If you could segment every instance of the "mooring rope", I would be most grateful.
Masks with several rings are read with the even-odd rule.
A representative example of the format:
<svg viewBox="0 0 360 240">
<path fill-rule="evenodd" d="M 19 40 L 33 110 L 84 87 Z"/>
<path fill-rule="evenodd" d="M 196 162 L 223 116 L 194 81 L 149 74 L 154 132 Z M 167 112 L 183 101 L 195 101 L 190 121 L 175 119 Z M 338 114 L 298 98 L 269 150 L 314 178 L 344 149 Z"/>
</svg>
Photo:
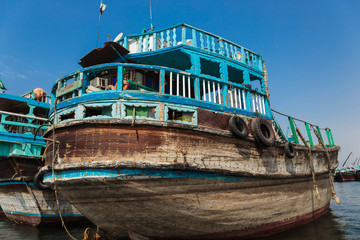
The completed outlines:
<svg viewBox="0 0 360 240">
<path fill-rule="evenodd" d="M 54 112 L 52 125 L 52 131 L 53 149 L 52 168 L 52 176 L 53 180 L 55 197 L 59 215 L 61 220 L 62 225 L 70 238 L 73 240 L 78 240 L 77 238 L 73 237 L 69 231 L 68 230 L 63 219 L 61 212 L 60 207 L 57 190 L 55 173 L 54 169 L 56 153 L 55 152 L 55 126 L 56 112 L 57 98 L 55 98 L 54 108 Z"/>
<path fill-rule="evenodd" d="M 327 148 L 326 149 L 325 145 L 318 132 L 314 127 L 313 130 L 318 139 L 319 143 L 321 144 L 325 151 L 326 156 L 328 165 L 329 177 L 330 182 L 332 191 L 332 199 L 334 199 L 336 203 L 337 204 L 339 205 L 340 204 L 340 200 L 336 195 L 334 184 L 333 177 L 331 169 L 331 162 L 329 154 Z"/>
<path fill-rule="evenodd" d="M 319 201 L 321 198 L 318 189 L 316 181 L 316 177 L 315 172 L 314 165 L 311 153 L 311 148 L 309 144 L 307 142 L 301 133 L 300 129 L 297 127 L 296 126 L 296 130 L 298 134 L 308 150 L 308 153 L 310 164 L 312 175 L 313 184 L 313 188 L 315 192 L 316 197 Z"/>
</svg>

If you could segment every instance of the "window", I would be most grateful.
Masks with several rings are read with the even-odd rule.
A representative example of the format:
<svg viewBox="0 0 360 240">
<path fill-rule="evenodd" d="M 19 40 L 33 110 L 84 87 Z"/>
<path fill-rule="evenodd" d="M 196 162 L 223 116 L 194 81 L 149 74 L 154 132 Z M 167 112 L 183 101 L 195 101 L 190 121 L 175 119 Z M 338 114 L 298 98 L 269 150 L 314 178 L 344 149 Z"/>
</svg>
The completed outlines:
<svg viewBox="0 0 360 240">
<path fill-rule="evenodd" d="M 200 58 L 201 71 L 201 75 L 202 74 L 213 76 L 219 78 L 220 78 L 220 64 L 217 62 L 212 61 L 202 58 Z"/>
</svg>

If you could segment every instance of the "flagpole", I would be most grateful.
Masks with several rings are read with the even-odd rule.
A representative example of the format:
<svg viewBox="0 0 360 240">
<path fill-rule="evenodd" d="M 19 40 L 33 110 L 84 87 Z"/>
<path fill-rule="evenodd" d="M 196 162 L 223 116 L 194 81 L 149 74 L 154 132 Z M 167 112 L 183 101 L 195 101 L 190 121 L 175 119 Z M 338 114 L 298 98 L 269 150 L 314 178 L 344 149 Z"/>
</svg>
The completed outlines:
<svg viewBox="0 0 360 240">
<path fill-rule="evenodd" d="M 99 12 L 98 28 L 97 41 L 96 48 L 98 48 L 99 36 L 100 27 L 101 13 L 101 8 Z M 102 0 L 101 1 L 100 9 L 102 6 Z"/>
</svg>

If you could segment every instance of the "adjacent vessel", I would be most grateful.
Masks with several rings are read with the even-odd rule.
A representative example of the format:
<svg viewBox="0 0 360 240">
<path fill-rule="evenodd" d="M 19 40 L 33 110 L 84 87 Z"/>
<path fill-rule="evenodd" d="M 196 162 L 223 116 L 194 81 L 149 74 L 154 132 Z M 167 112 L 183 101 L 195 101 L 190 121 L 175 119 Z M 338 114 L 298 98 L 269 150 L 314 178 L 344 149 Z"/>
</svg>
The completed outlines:
<svg viewBox="0 0 360 240">
<path fill-rule="evenodd" d="M 94 50 L 80 60 L 83 68 L 57 80 L 52 90 L 52 107 L 49 118 L 56 124 L 45 132 L 45 136 L 56 144 L 55 153 L 50 147 L 46 154 L 46 166 L 41 169 L 46 184 L 56 184 L 58 191 L 85 216 L 103 230 L 103 235 L 113 239 L 129 235 L 133 239 L 223 239 L 267 236 L 311 221 L 327 212 L 332 194 L 332 172 L 338 165 L 337 158 L 339 147 L 334 144 L 330 129 L 324 129 L 329 143 L 323 148 L 314 146 L 310 131 L 313 127 L 323 143 L 320 127 L 304 122 L 308 132 L 308 148 L 300 144 L 293 117 L 288 117 L 293 133 L 293 143 L 289 142 L 282 133 L 270 107 L 266 68 L 261 56 L 239 45 L 213 34 L 185 24 L 181 24 L 160 30 L 152 30 L 141 34 L 124 36 L 117 42 L 108 42 L 102 47 Z"/>
<path fill-rule="evenodd" d="M 41 190 L 34 186 L 34 176 L 43 165 L 42 157 L 46 144 L 42 139 L 42 135 L 45 131 L 50 104 L 42 101 L 45 98 L 41 97 L 39 101 L 32 99 L 36 96 L 33 91 L 22 96 L 18 96 L 2 93 L 0 93 L 0 203 L 3 213 L 11 220 L 17 223 L 23 223 L 35 226 L 45 223 L 59 223 L 60 221 L 58 210 L 54 193 L 51 189 Z M 84 218 L 79 212 L 66 201 L 63 197 L 59 196 L 61 212 L 65 220 L 75 221 Z"/>
</svg>

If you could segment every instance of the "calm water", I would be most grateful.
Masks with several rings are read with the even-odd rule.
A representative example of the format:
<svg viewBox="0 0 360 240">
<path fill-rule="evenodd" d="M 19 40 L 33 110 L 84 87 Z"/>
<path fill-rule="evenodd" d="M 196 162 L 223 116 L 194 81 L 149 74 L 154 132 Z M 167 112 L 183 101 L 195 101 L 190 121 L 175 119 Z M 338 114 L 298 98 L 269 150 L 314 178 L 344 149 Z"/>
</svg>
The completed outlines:
<svg viewBox="0 0 360 240">
<path fill-rule="evenodd" d="M 319 240 L 323 239 L 330 240 L 351 240 L 360 239 L 360 182 L 351 182 L 349 183 L 335 183 L 336 191 L 341 200 L 341 205 L 339 206 L 332 201 L 331 206 L 331 211 L 314 222 L 274 236 L 266 238 L 262 238 L 261 240 L 283 240 L 287 239 L 302 240 Z M 59 227 L 48 227 L 34 228 L 29 226 L 17 225 L 11 222 L 4 217 L 0 217 L 0 239 L 41 240 L 57 240 L 70 239 L 63 228 Z M 82 225 L 74 227 L 70 227 L 70 231 L 76 238 L 81 239 L 83 238 L 82 233 L 88 225 Z"/>
</svg>

